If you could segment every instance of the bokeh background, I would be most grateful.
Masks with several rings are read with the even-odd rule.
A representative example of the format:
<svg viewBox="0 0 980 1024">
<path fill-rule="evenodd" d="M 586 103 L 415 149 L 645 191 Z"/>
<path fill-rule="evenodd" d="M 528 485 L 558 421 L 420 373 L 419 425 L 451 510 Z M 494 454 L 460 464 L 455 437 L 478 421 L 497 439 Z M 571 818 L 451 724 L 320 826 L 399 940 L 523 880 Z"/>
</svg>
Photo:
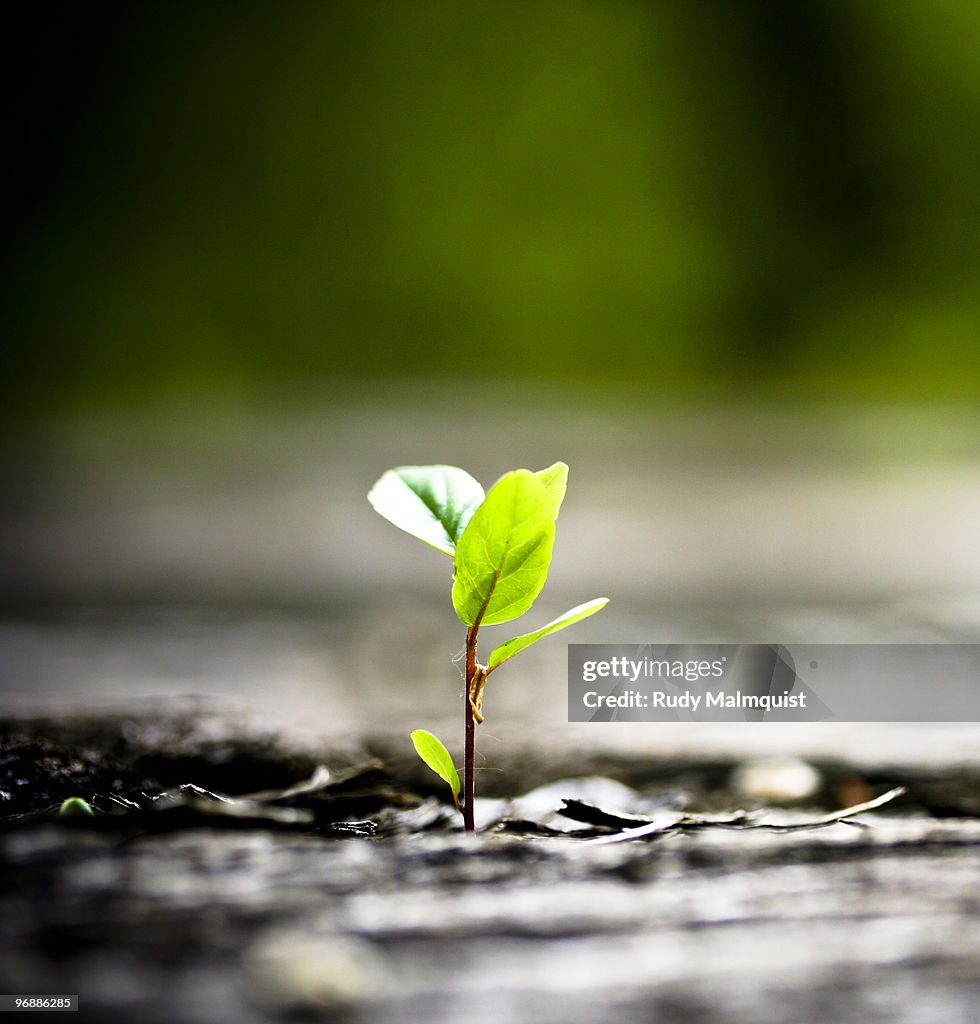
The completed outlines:
<svg viewBox="0 0 980 1024">
<path fill-rule="evenodd" d="M 2 275 L 3 322 L 0 672 L 5 702 L 202 692 L 240 698 L 273 718 L 401 728 L 403 713 L 456 714 L 458 631 L 448 603 L 449 566 L 372 515 L 363 494 L 386 467 L 407 462 L 462 463 L 488 484 L 505 469 L 567 460 L 573 468 L 551 582 L 534 619 L 605 591 L 614 604 L 579 630 L 582 642 L 915 640 L 980 639 L 980 50 L 980 7 L 969 0 L 682 3 L 621 0 L 484 4 L 437 1 L 36 5 L 7 36 L 8 184 Z M 514 685 L 497 710 L 561 727 L 565 644 L 526 657 L 542 698 Z"/>
<path fill-rule="evenodd" d="M 3 299 L 10 340 L 5 411 L 59 410 L 219 389 L 246 398 L 277 384 L 380 375 L 542 378 L 584 385 L 640 383 L 697 396 L 762 391 L 883 398 L 978 397 L 980 150 L 974 143 L 980 108 L 979 12 L 969 0 L 903 5 L 880 0 L 787 4 L 772 0 L 702 4 L 584 0 L 499 5 L 344 1 L 245 3 L 56 5 L 38 10 L 8 41 L 14 59 L 9 202 Z"/>
</svg>

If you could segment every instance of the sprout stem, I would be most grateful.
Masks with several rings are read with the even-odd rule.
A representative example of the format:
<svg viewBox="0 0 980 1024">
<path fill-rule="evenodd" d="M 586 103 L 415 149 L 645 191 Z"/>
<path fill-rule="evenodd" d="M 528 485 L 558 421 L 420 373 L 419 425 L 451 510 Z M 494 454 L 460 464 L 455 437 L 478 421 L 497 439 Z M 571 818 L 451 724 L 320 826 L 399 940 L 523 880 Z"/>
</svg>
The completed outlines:
<svg viewBox="0 0 980 1024">
<path fill-rule="evenodd" d="M 475 717 L 470 697 L 472 684 L 477 672 L 477 660 L 476 656 L 478 624 L 467 628 L 466 645 L 464 705 L 465 713 L 463 796 L 464 829 L 468 833 L 475 832 L 474 813 L 474 802 L 475 782 L 474 775 L 475 753 Z"/>
</svg>

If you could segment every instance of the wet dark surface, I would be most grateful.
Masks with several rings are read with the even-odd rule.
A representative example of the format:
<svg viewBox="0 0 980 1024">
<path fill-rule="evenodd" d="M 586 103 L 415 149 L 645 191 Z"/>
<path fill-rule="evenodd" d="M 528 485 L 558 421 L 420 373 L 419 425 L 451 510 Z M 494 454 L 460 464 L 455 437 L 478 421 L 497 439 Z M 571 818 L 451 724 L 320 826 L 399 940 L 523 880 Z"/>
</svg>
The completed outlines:
<svg viewBox="0 0 980 1024">
<path fill-rule="evenodd" d="M 0 509 L 0 969 L 5 992 L 78 993 L 81 1020 L 269 1024 L 297 1019 L 365 1022 L 792 1024 L 974 1024 L 980 997 L 980 726 L 974 723 L 567 723 L 565 642 L 541 643 L 493 677 L 478 738 L 478 836 L 465 839 L 443 784 L 415 758 L 407 733 L 430 728 L 457 754 L 462 715 L 461 632 L 449 600 L 450 564 L 380 520 L 364 500 L 372 481 L 393 464 L 443 462 L 465 466 L 487 485 L 512 466 L 572 465 L 549 583 L 526 622 L 527 629 L 596 594 L 611 596 L 608 610 L 576 627 L 576 643 L 975 643 L 980 637 L 978 422 L 975 409 L 793 408 L 783 404 L 671 409 L 643 394 L 588 395 L 573 403 L 535 389 L 508 397 L 467 383 L 380 393 L 352 390 L 307 407 L 169 410 L 38 424 L 0 450 L 6 495 Z M 858 819 L 799 832 L 674 829 L 649 839 L 599 844 L 610 826 L 559 815 L 564 799 L 668 825 L 683 815 L 729 815 L 743 808 L 771 823 L 798 824 L 902 786 L 906 794 Z M 94 804 L 95 818 L 57 818 L 60 801 L 76 795 Z"/>
<path fill-rule="evenodd" d="M 358 750 L 336 751 L 319 775 L 311 752 L 217 715 L 128 714 L 9 720 L 3 726 L 5 810 L 0 846 L 4 882 L 0 919 L 2 972 L 11 991 L 80 994 L 81 1018 L 177 1022 L 348 1019 L 355 1021 L 800 1021 L 972 1022 L 980 992 L 980 821 L 975 816 L 980 773 L 962 766 L 943 775 L 907 764 L 875 773 L 843 761 L 816 764 L 820 785 L 801 805 L 757 808 L 762 820 L 790 824 L 818 816 L 847 794 L 870 795 L 902 781 L 913 791 L 857 821 L 797 832 L 698 829 L 608 845 L 594 841 L 616 822 L 579 822 L 556 813 L 565 797 L 582 798 L 612 813 L 669 822 L 687 811 L 731 811 L 746 802 L 730 788 L 734 761 L 580 758 L 583 777 L 561 779 L 541 751 L 503 760 L 496 797 L 483 799 L 481 815 L 511 822 L 466 839 L 451 808 L 429 794 L 425 772 L 402 774 L 383 755 L 399 743 L 380 737 Z M 68 794 L 85 796 L 100 810 L 95 818 L 57 818 L 57 803 Z M 248 793 L 246 815 L 225 813 L 222 797 Z M 544 786 L 520 797 L 520 783 L 534 775 Z"/>
</svg>

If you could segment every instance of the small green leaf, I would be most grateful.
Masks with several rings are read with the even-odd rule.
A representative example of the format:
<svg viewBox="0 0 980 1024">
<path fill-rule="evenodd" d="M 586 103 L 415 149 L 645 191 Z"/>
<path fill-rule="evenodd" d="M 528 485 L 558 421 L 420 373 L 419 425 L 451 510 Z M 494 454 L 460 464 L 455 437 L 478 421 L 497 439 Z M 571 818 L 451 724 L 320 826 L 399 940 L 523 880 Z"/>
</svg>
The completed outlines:
<svg viewBox="0 0 980 1024">
<path fill-rule="evenodd" d="M 79 797 L 71 797 L 64 800 L 61 805 L 59 811 L 59 815 L 67 817 L 94 816 L 94 812 L 88 802 Z"/>
<path fill-rule="evenodd" d="M 376 511 L 398 527 L 445 553 L 453 556 L 456 544 L 474 512 L 484 499 L 484 489 L 470 474 L 456 467 L 441 465 L 425 466 L 402 466 L 388 471 L 377 481 L 368 494 L 368 499 Z"/>
<path fill-rule="evenodd" d="M 554 499 L 537 475 L 527 470 L 516 470 L 504 475 L 491 489 L 457 542 L 452 597 L 454 606 L 461 620 L 468 626 L 505 622 L 524 614 L 545 585 L 555 537 Z"/>
<path fill-rule="evenodd" d="M 414 730 L 410 735 L 419 756 L 428 767 L 449 784 L 453 794 L 454 801 L 458 807 L 458 798 L 460 790 L 460 777 L 455 767 L 451 756 L 446 748 L 437 737 L 425 730 Z"/>
<path fill-rule="evenodd" d="M 566 492 L 569 467 L 564 462 L 557 462 L 546 469 L 538 471 L 535 475 L 545 486 L 553 505 L 553 514 L 556 519 Z"/>
<path fill-rule="evenodd" d="M 596 613 L 608 604 L 608 598 L 602 597 L 579 605 L 537 630 L 511 639 L 493 650 L 489 658 L 488 669 L 493 669 L 520 651 L 530 646 L 541 639 L 576 623 Z"/>
</svg>

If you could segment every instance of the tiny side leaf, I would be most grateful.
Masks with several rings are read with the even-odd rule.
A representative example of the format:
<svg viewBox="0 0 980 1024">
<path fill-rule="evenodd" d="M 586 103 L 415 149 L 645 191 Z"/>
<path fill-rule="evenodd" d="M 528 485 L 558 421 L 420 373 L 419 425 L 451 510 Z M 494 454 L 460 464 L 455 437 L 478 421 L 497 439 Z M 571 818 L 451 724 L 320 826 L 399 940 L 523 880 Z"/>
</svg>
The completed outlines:
<svg viewBox="0 0 980 1024">
<path fill-rule="evenodd" d="M 59 815 L 65 817 L 79 817 L 94 816 L 94 811 L 88 802 L 82 798 L 78 797 L 69 797 L 62 802 L 59 809 Z"/>
<path fill-rule="evenodd" d="M 458 800 L 461 785 L 459 775 L 456 769 L 451 756 L 446 748 L 437 737 L 425 730 L 418 729 L 411 732 L 411 738 L 417 753 L 424 763 L 450 786 L 456 806 L 460 806 Z"/>
<path fill-rule="evenodd" d="M 596 613 L 608 604 L 609 599 L 604 596 L 576 606 L 539 629 L 514 638 L 495 648 L 489 658 L 488 669 L 492 670 L 517 653 L 541 639 L 576 623 Z"/>
</svg>

